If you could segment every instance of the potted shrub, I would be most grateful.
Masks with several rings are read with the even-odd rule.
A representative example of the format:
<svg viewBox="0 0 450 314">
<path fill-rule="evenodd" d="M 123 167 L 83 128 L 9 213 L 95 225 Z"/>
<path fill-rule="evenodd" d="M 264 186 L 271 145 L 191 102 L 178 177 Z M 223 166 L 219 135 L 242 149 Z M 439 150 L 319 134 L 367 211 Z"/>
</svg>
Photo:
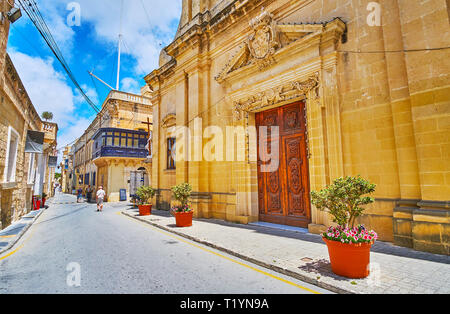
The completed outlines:
<svg viewBox="0 0 450 314">
<path fill-rule="evenodd" d="M 179 204 L 175 205 L 171 210 L 172 214 L 175 216 L 176 222 L 176 227 L 188 227 L 192 226 L 193 209 L 191 207 L 189 203 L 189 198 L 192 191 L 192 187 L 187 183 L 183 183 L 176 186 L 172 187 L 172 191 L 173 197 Z"/>
<path fill-rule="evenodd" d="M 137 191 L 137 195 L 139 198 L 139 206 L 138 204 L 139 212 L 140 216 L 146 216 L 151 215 L 152 204 L 150 203 L 151 199 L 155 194 L 155 192 L 153 188 L 149 186 L 141 186 Z"/>
<path fill-rule="evenodd" d="M 333 221 L 338 225 L 330 228 L 322 234 L 324 242 L 326 243 L 328 248 L 332 271 L 338 275 L 350 278 L 364 278 L 369 275 L 370 255 L 370 249 L 372 245 L 377 239 L 377 234 L 372 230 L 368 230 L 362 225 L 355 226 L 355 221 L 357 217 L 361 216 L 364 210 L 363 206 L 374 202 L 374 198 L 362 195 L 373 193 L 377 186 L 359 177 L 344 177 L 334 180 L 333 184 L 328 186 L 319 192 L 311 192 L 312 199 L 311 200 L 318 210 L 327 211 L 333 216 Z"/>
<path fill-rule="evenodd" d="M 41 206 L 43 208 L 45 207 L 45 203 L 46 201 L 47 195 L 46 193 L 42 193 L 42 197 Z"/>
</svg>

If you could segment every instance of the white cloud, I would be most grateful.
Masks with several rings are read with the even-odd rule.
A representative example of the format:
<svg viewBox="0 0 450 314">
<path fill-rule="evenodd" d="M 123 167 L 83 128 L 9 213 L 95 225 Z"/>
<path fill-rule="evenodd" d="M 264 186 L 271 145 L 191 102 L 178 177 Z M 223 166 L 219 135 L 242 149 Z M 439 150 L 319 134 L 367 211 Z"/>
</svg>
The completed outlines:
<svg viewBox="0 0 450 314">
<path fill-rule="evenodd" d="M 72 123 L 66 127 L 63 131 L 58 133 L 58 162 L 64 161 L 62 159 L 64 148 L 66 145 L 73 144 L 74 141 L 80 137 L 89 126 L 93 119 L 87 118 L 76 118 L 78 119 L 73 119 Z"/>
<path fill-rule="evenodd" d="M 120 90 L 125 92 L 132 93 L 140 95 L 140 91 L 141 87 L 138 81 L 130 77 L 126 77 L 121 80 L 121 86 Z"/>
<path fill-rule="evenodd" d="M 121 52 L 136 59 L 136 64 L 133 70 L 136 75 L 143 76 L 158 67 L 159 54 L 162 48 L 172 41 L 181 13 L 181 0 L 124 0 L 122 31 L 124 44 Z M 67 10 L 67 5 L 72 2 L 79 3 L 81 12 L 81 27 L 89 23 L 93 26 L 94 38 L 100 43 L 117 48 L 118 36 L 120 30 L 121 0 L 39 0 L 38 6 L 54 38 L 67 61 L 71 62 L 73 49 L 81 49 L 80 43 L 76 42 L 76 34 L 82 29 L 77 26 L 68 26 L 68 17 L 73 11 Z M 21 20 L 27 23 L 31 23 L 28 18 Z"/>
<path fill-rule="evenodd" d="M 32 57 L 23 53 L 12 50 L 9 54 L 34 105 L 40 115 L 44 111 L 51 111 L 54 115 L 54 121 L 58 123 L 61 129 L 66 127 L 73 118 L 72 114 L 75 107 L 75 98 L 72 89 L 67 83 L 65 79 L 65 75 L 55 70 L 53 58 L 44 59 L 37 57 Z"/>
<path fill-rule="evenodd" d="M 66 145 L 71 144 L 82 135 L 87 128 L 88 128 L 91 123 L 93 119 L 87 118 L 77 118 L 68 126 L 66 127 L 62 133 L 58 135 L 58 148 L 62 148 Z"/>
<path fill-rule="evenodd" d="M 124 54 L 128 54 L 136 59 L 137 63 L 134 70 L 137 75 L 145 75 L 158 67 L 159 53 L 161 49 L 173 39 L 173 27 L 179 19 L 181 12 L 181 1 L 177 0 L 156 1 L 142 0 L 124 0 L 122 31 L 125 44 L 122 50 Z M 120 27 L 120 16 L 121 0 L 78 0 L 81 10 L 81 25 L 87 22 L 92 24 L 98 40 L 109 44 L 117 44 Z M 53 17 L 53 25 L 58 28 L 59 38 L 66 38 L 66 44 L 72 40 L 77 27 L 67 30 L 68 26 L 64 25 L 59 28 L 58 23 L 66 20 L 66 16 Z M 48 17 L 57 15 L 55 9 L 54 0 L 43 0 L 40 8 L 46 8 Z M 65 5 L 58 7 L 65 9 Z M 68 15 L 71 11 L 65 11 Z"/>
<path fill-rule="evenodd" d="M 136 60 L 133 70 L 135 77 L 125 77 L 121 79 L 122 90 L 139 94 L 141 88 L 138 78 L 142 77 L 158 67 L 159 54 L 161 49 L 173 39 L 174 32 L 181 13 L 181 0 L 124 0 L 123 21 L 122 31 L 124 44 L 121 52 L 132 57 Z M 28 93 L 39 115 L 44 111 L 51 111 L 54 115 L 54 120 L 59 126 L 58 147 L 68 144 L 81 135 L 93 119 L 95 114 L 88 118 L 80 117 L 78 107 L 86 105 L 81 95 L 73 90 L 68 82 L 65 74 L 56 70 L 53 58 L 32 57 L 9 48 L 9 52 Z M 94 40 L 93 45 L 102 44 L 111 47 L 116 47 L 120 28 L 120 6 L 121 0 L 74 0 L 81 6 L 81 26 L 88 22 L 94 31 Z M 71 12 L 66 9 L 67 5 L 72 0 L 39 0 L 38 5 L 57 43 L 66 59 L 70 63 L 73 49 L 83 49 L 75 40 L 77 33 L 82 29 L 76 26 L 71 27 L 67 26 L 67 17 Z M 96 104 L 100 104 L 96 91 L 86 85 L 81 86 L 88 95 Z M 99 56 L 86 56 L 82 62 L 88 62 L 89 58 L 95 60 Z"/>
<path fill-rule="evenodd" d="M 99 96 L 96 90 L 93 88 L 85 84 L 81 84 L 81 88 L 93 103 L 94 103 L 99 109 L 101 105 L 99 102 Z M 86 101 L 79 91 L 77 89 L 76 91 L 76 105 L 82 105 L 86 104 L 87 105 Z"/>
<path fill-rule="evenodd" d="M 68 26 L 66 14 L 70 13 L 70 11 L 66 11 L 66 5 L 65 1 L 58 1 L 60 2 L 45 0 L 37 3 L 39 10 L 43 17 L 46 25 L 47 25 L 53 37 L 65 58 L 69 62 L 72 57 L 72 51 L 75 41 L 76 29 Z M 23 27 L 26 25 L 33 25 L 32 21 L 28 17 L 24 11 L 21 13 L 27 17 L 19 20 L 15 27 Z M 44 42 L 43 38 L 40 39 Z"/>
<path fill-rule="evenodd" d="M 45 111 L 50 111 L 54 114 L 53 122 L 57 123 L 59 128 L 58 139 L 58 147 L 69 144 L 83 133 L 95 116 L 95 113 L 90 117 L 80 117 L 75 109 L 80 107 L 84 101 L 80 94 L 74 92 L 65 79 L 65 75 L 55 70 L 52 58 L 44 59 L 37 57 L 32 57 L 17 51 L 11 50 L 9 53 L 31 100 L 38 113 L 41 114 Z M 98 94 L 92 89 L 84 85 L 82 86 L 89 97 L 94 101 L 98 101 Z"/>
</svg>

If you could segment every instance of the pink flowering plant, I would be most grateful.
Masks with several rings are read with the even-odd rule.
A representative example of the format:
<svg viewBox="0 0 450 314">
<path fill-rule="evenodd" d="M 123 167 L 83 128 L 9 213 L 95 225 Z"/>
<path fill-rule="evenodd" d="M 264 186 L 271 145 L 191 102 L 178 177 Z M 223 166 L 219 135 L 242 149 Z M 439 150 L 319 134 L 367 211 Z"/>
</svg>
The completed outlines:
<svg viewBox="0 0 450 314">
<path fill-rule="evenodd" d="M 172 207 L 171 211 L 173 212 L 171 213 L 188 213 L 193 211 L 189 203 L 189 199 L 192 191 L 192 188 L 190 184 L 186 183 L 183 183 L 176 186 L 172 187 L 172 195 L 175 200 L 178 201 L 179 204 Z"/>
<path fill-rule="evenodd" d="M 187 213 L 193 211 L 193 209 L 188 205 L 183 206 L 179 205 L 174 205 L 176 206 L 173 206 L 171 210 L 172 210 L 173 213 Z"/>
<path fill-rule="evenodd" d="M 334 241 L 338 241 L 344 243 L 371 243 L 377 240 L 378 238 L 377 234 L 372 230 L 367 230 L 363 225 L 359 225 L 356 227 L 351 228 L 345 227 L 345 228 L 340 226 L 334 227 L 330 227 L 327 231 L 322 234 L 326 239 Z"/>
<path fill-rule="evenodd" d="M 372 230 L 368 230 L 362 225 L 355 226 L 356 218 L 362 215 L 364 211 L 363 206 L 374 202 L 374 198 L 362 195 L 374 193 L 376 185 L 369 182 L 359 176 L 355 177 L 346 176 L 334 180 L 333 184 L 328 186 L 319 192 L 311 192 L 311 202 L 315 205 L 318 210 L 329 212 L 333 217 L 333 222 L 337 223 L 338 227 L 330 227 L 323 235 L 326 239 L 346 243 L 370 243 L 374 241 L 378 238 L 377 234 Z"/>
</svg>

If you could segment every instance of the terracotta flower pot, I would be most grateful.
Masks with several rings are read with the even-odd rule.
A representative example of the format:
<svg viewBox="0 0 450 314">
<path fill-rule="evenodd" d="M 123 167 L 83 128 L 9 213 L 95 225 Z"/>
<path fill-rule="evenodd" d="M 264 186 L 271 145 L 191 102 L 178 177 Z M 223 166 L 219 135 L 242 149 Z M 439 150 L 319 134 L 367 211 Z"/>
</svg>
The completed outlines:
<svg viewBox="0 0 450 314">
<path fill-rule="evenodd" d="M 152 204 L 151 206 L 151 204 L 149 205 L 140 205 L 138 206 L 139 210 L 139 215 L 142 216 L 146 216 L 151 215 Z"/>
<path fill-rule="evenodd" d="M 190 212 L 184 213 L 183 212 L 179 213 L 176 212 L 174 213 L 176 221 L 176 226 L 179 227 L 188 227 L 192 226 L 193 211 Z"/>
<path fill-rule="evenodd" d="M 41 203 L 41 207 L 44 208 L 45 206 L 46 198 L 43 198 Z"/>
<path fill-rule="evenodd" d="M 332 271 L 338 275 L 349 278 L 364 278 L 369 275 L 370 255 L 370 250 L 373 243 L 362 243 L 354 244 L 352 243 L 346 244 L 336 241 L 334 241 L 323 238 L 324 242 L 327 244 L 331 265 Z"/>
</svg>

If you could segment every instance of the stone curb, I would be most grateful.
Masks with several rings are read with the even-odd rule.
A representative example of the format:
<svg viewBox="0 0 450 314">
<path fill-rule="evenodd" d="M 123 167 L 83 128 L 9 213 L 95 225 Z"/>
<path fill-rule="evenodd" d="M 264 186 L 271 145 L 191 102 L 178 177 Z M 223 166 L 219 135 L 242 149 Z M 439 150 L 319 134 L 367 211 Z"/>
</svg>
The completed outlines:
<svg viewBox="0 0 450 314">
<path fill-rule="evenodd" d="M 274 271 L 294 278 L 330 291 L 341 294 L 358 294 L 354 291 L 345 289 L 322 282 L 318 280 L 313 276 L 310 277 L 272 264 L 270 264 L 242 254 L 203 240 L 197 238 L 171 229 L 160 225 L 156 223 L 149 221 L 138 216 L 122 211 L 121 213 L 124 215 L 134 219 L 148 224 L 163 230 L 169 232 L 215 249 L 249 262 Z"/>
<path fill-rule="evenodd" d="M 6 252 L 15 246 L 16 244 L 23 236 L 34 223 L 47 208 L 42 208 L 40 212 L 33 218 L 31 222 L 26 225 L 12 241 L 13 242 L 9 243 L 7 247 L 1 250 L 0 251 L 0 255 L 4 254 Z"/>
</svg>

